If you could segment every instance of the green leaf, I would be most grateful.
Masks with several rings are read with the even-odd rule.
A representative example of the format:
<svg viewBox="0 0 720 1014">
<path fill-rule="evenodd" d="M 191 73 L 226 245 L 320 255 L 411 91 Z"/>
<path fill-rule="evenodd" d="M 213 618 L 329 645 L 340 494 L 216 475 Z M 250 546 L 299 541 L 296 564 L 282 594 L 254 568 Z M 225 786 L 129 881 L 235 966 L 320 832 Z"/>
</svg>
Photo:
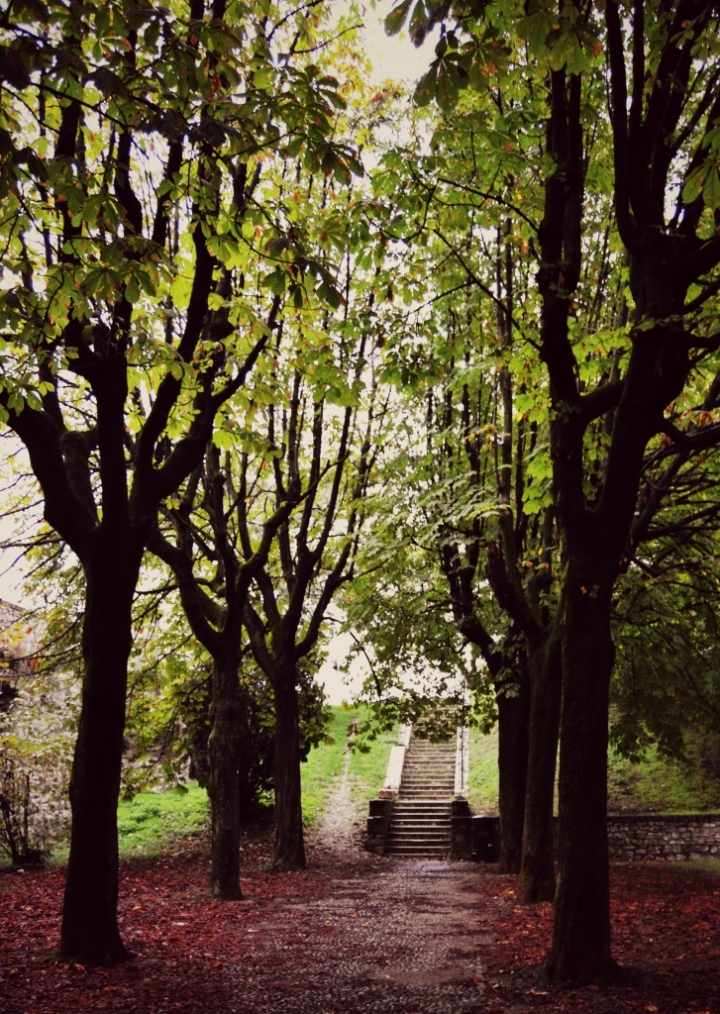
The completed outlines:
<svg viewBox="0 0 720 1014">
<path fill-rule="evenodd" d="M 389 13 L 385 19 L 384 25 L 386 34 L 390 36 L 398 34 L 404 25 L 412 0 L 403 0 L 400 4 Z"/>
<path fill-rule="evenodd" d="M 714 211 L 720 207 L 720 178 L 717 165 L 711 168 L 703 187 L 703 196 L 706 206 Z"/>
<path fill-rule="evenodd" d="M 436 97 L 438 104 L 443 111 L 448 111 L 454 108 L 457 103 L 459 86 L 459 72 L 456 65 L 442 60 L 439 65 L 437 75 Z"/>
<path fill-rule="evenodd" d="M 316 290 L 317 295 L 326 302 L 334 309 L 338 309 L 345 301 L 343 297 L 337 289 L 325 280 Z"/>
<path fill-rule="evenodd" d="M 685 204 L 690 204 L 695 201 L 700 194 L 702 190 L 704 178 L 704 165 L 695 169 L 688 177 L 684 185 L 682 193 L 682 197 Z"/>
<path fill-rule="evenodd" d="M 578 74 L 584 69 L 586 62 L 585 54 L 580 40 L 574 28 L 569 23 L 563 22 L 563 29 L 551 44 L 549 65 L 555 70 L 559 70 L 564 67 L 570 74 Z"/>
<path fill-rule="evenodd" d="M 287 282 L 287 273 L 282 269 L 278 269 L 266 275 L 262 280 L 262 286 L 269 289 L 274 295 L 281 295 L 285 290 Z"/>
<path fill-rule="evenodd" d="M 126 299 L 132 304 L 136 303 L 140 296 L 140 289 L 137 278 L 134 275 L 130 277 L 127 283 L 125 294 Z"/>
<path fill-rule="evenodd" d="M 437 86 L 438 74 L 438 60 L 431 67 L 427 73 L 422 76 L 417 85 L 413 96 L 415 104 L 421 107 L 427 106 L 435 96 Z"/>
<path fill-rule="evenodd" d="M 293 158 L 297 156 L 302 149 L 304 142 L 304 138 L 298 135 L 290 140 L 285 147 L 285 155 L 288 157 Z"/>
<path fill-rule="evenodd" d="M 550 7 L 546 8 L 531 4 L 530 9 L 531 13 L 520 21 L 518 25 L 518 32 L 521 37 L 527 39 L 532 53 L 538 55 L 546 55 L 548 48 L 547 41 L 550 33 L 559 27 L 556 13 Z"/>
</svg>

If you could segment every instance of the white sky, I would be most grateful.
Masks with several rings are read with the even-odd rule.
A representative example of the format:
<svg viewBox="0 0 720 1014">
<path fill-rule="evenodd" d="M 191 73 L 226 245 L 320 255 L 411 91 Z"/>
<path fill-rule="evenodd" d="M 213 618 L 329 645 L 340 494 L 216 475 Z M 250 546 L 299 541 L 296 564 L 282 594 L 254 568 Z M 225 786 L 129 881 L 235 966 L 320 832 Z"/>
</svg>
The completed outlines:
<svg viewBox="0 0 720 1014">
<path fill-rule="evenodd" d="M 405 33 L 389 38 L 385 33 L 383 25 L 384 18 L 393 6 L 391 0 L 379 0 L 374 11 L 369 4 L 365 6 L 365 49 L 373 65 L 371 82 L 379 85 L 389 78 L 413 85 L 428 68 L 434 57 L 434 43 L 430 39 L 419 49 L 415 48 Z M 335 666 L 344 660 L 353 642 L 349 634 L 340 634 L 331 641 L 327 660 L 318 673 L 318 682 L 323 685 L 330 704 L 340 704 L 344 700 L 350 700 L 360 691 L 363 681 L 368 675 L 368 668 L 358 659 L 354 662 L 349 676 L 344 676 L 336 671 Z"/>
<path fill-rule="evenodd" d="M 372 79 L 374 83 L 380 83 L 388 78 L 415 83 L 428 68 L 434 57 L 434 43 L 429 39 L 417 50 L 410 41 L 405 33 L 389 38 L 385 33 L 383 25 L 384 18 L 392 8 L 391 0 L 379 0 L 376 11 L 366 6 L 365 23 L 365 45 L 366 51 L 373 64 Z"/>
</svg>

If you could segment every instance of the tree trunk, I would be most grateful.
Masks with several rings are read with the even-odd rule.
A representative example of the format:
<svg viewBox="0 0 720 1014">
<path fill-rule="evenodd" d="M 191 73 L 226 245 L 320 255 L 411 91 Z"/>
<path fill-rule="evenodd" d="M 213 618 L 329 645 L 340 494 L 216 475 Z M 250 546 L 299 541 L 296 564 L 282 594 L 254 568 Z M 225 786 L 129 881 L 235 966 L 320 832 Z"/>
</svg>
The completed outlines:
<svg viewBox="0 0 720 1014">
<path fill-rule="evenodd" d="M 500 842 L 499 868 L 502 873 L 515 874 L 519 872 L 520 866 L 528 761 L 528 745 L 530 698 L 530 690 L 525 657 L 518 664 L 518 694 L 514 696 L 497 693 L 499 747 L 498 752 L 499 782 Z"/>
<path fill-rule="evenodd" d="M 295 678 L 294 666 L 289 674 L 282 673 L 276 681 L 274 689 L 276 726 L 274 783 L 275 787 L 275 855 L 273 867 L 277 870 L 289 870 L 304 869 L 306 864 L 304 848 L 302 817 L 298 699 Z"/>
<path fill-rule="evenodd" d="M 555 623 L 542 643 L 531 648 L 529 657 L 531 690 L 528 772 L 522 843 L 522 855 L 518 893 L 520 900 L 528 903 L 553 900 L 555 887 L 553 818 L 554 790 L 559 727 L 561 688 L 561 664 L 560 639 Z"/>
<path fill-rule="evenodd" d="M 253 702 L 247 688 L 242 688 L 240 693 L 241 733 L 239 744 L 238 767 L 238 790 L 240 826 L 248 824 L 258 812 L 260 786 L 259 770 L 263 767 L 262 756 L 266 750 L 274 752 L 274 737 L 271 748 L 265 745 L 258 727 L 253 720 Z"/>
<path fill-rule="evenodd" d="M 208 789 L 211 805 L 211 894 L 224 900 L 237 900 L 242 897 L 240 882 L 239 762 L 242 716 L 240 706 L 238 682 L 239 657 L 236 651 L 231 651 L 214 660 L 213 673 L 212 727 L 208 741 L 209 776 Z"/>
<path fill-rule="evenodd" d="M 118 870 L 117 810 L 120 786 L 126 699 L 127 663 L 131 646 L 131 608 L 137 570 L 123 541 L 112 534 L 98 531 L 90 560 L 85 568 L 86 586 L 85 614 L 82 637 L 84 668 L 78 735 L 75 747 L 70 787 L 72 816 L 71 837 L 61 930 L 61 953 L 65 960 L 90 964 L 115 962 L 128 957 L 117 926 Z"/>
<path fill-rule="evenodd" d="M 559 794 L 558 869 L 553 942 L 547 973 L 552 980 L 597 981 L 609 978 L 616 968 L 610 953 L 609 870 L 607 831 L 607 764 L 609 683 L 615 654 L 610 631 L 610 591 L 575 577 L 568 577 L 561 605 L 562 687 Z"/>
</svg>

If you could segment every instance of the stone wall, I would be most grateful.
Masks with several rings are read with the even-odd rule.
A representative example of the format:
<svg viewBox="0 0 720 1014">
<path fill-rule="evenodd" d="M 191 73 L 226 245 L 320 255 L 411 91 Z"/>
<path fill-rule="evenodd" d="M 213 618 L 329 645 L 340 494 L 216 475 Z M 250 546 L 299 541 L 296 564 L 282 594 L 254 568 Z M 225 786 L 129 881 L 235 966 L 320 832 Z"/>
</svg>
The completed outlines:
<svg viewBox="0 0 720 1014">
<path fill-rule="evenodd" d="M 720 814 L 703 814 L 699 815 L 612 815 L 607 818 L 610 859 L 616 861 L 627 861 L 660 860 L 675 861 L 720 858 Z M 499 843 L 499 818 L 493 817 L 491 821 L 496 853 Z M 554 827 L 557 833 L 557 817 Z"/>
<path fill-rule="evenodd" d="M 663 860 L 690 860 L 714 857 L 720 859 L 720 813 L 688 816 L 615 815 L 608 817 L 608 834 L 611 859 L 624 861 L 656 859 Z"/>
</svg>

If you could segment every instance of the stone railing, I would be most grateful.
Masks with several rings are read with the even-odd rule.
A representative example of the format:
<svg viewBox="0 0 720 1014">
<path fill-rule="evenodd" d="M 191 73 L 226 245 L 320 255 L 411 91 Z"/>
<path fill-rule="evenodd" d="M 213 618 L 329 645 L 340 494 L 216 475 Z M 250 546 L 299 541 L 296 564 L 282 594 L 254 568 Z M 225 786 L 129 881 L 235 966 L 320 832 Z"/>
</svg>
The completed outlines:
<svg viewBox="0 0 720 1014">
<path fill-rule="evenodd" d="M 398 733 L 398 743 L 391 748 L 384 784 L 378 794 L 378 798 L 369 800 L 369 815 L 367 821 L 367 847 L 372 851 L 383 853 L 392 814 L 394 801 L 400 789 L 405 756 L 411 737 L 411 726 L 401 726 Z"/>
<path fill-rule="evenodd" d="M 377 795 L 382 799 L 394 799 L 399 791 L 402 779 L 405 755 L 410 742 L 412 726 L 400 726 L 398 733 L 398 743 L 391 748 L 385 780 L 383 787 Z"/>
<path fill-rule="evenodd" d="M 457 732 L 457 745 L 456 754 L 454 795 L 456 799 L 467 799 L 469 767 L 469 729 L 465 727 L 458 727 Z"/>
</svg>

